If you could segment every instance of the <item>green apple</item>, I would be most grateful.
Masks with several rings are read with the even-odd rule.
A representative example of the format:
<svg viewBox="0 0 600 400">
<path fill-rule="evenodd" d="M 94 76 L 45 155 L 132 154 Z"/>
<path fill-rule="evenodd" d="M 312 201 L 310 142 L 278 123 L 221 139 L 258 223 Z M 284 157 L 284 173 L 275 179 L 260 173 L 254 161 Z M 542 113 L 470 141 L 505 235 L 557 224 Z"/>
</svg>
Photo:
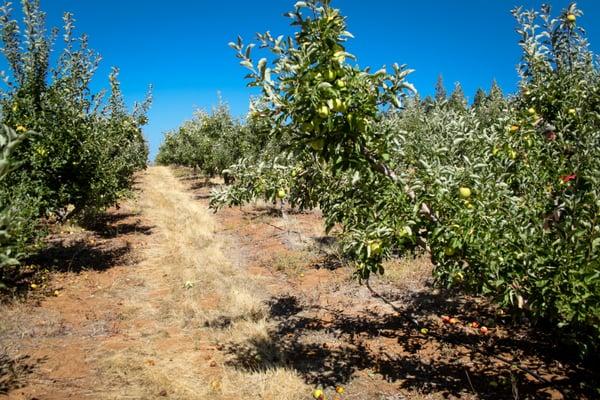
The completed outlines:
<svg viewBox="0 0 600 400">
<path fill-rule="evenodd" d="M 319 116 L 320 117 L 324 119 L 328 117 L 330 113 L 330 110 L 328 106 L 327 105 L 323 105 L 318 108 L 317 112 Z"/>
<path fill-rule="evenodd" d="M 333 107 L 331 108 L 337 112 L 344 112 L 346 109 L 346 107 L 344 103 L 341 99 L 337 98 L 336 98 L 334 99 L 333 100 Z"/>
<path fill-rule="evenodd" d="M 327 107 L 324 103 L 322 106 L 317 109 L 317 114 L 319 114 L 319 117 L 323 118 L 327 118 L 329 115 L 329 107 Z"/>
<path fill-rule="evenodd" d="M 333 69 L 329 69 L 325 72 L 324 76 L 325 80 L 331 82 L 335 80 L 337 74 L 336 73 Z"/>
<path fill-rule="evenodd" d="M 471 189 L 467 187 L 460 187 L 459 190 L 459 194 L 462 199 L 468 199 L 471 195 Z"/>
</svg>

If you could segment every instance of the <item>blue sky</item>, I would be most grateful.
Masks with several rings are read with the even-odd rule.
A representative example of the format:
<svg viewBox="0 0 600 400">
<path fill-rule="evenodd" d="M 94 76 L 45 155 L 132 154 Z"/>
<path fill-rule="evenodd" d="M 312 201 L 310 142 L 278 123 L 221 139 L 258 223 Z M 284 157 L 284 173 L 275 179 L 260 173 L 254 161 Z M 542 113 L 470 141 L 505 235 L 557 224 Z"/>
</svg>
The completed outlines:
<svg viewBox="0 0 600 400">
<path fill-rule="evenodd" d="M 128 103 L 143 99 L 149 83 L 154 86 L 154 101 L 150 114 L 150 122 L 145 131 L 154 155 L 165 131 L 175 128 L 199 107 L 208 109 L 217 102 L 218 92 L 229 105 L 236 116 L 245 114 L 251 92 L 244 84 L 245 71 L 238 63 L 227 43 L 240 35 L 247 40 L 253 39 L 255 33 L 269 30 L 274 34 L 291 33 L 288 20 L 281 15 L 292 8 L 295 0 L 214 1 L 196 0 L 117 0 L 88 1 L 76 0 L 41 0 L 50 25 L 60 25 L 62 13 L 68 11 L 75 13 L 77 32 L 89 34 L 91 47 L 102 55 L 103 60 L 94 83 L 95 88 L 106 87 L 110 66 L 119 66 L 124 93 Z M 467 95 L 472 97 L 478 87 L 488 88 L 492 79 L 496 79 L 506 92 L 514 91 L 518 79 L 515 69 L 520 57 L 515 26 L 510 10 L 517 5 L 527 8 L 538 8 L 545 1 L 531 0 L 422 0 L 415 2 L 392 0 L 333 0 L 332 4 L 348 17 L 349 30 L 357 37 L 348 44 L 349 51 L 357 55 L 359 64 L 376 68 L 396 62 L 406 64 L 417 71 L 409 78 L 423 96 L 432 93 L 438 74 L 442 74 L 449 92 L 455 82 L 460 81 Z M 600 4 L 599 0 L 582 0 L 577 3 L 585 14 L 578 22 L 588 29 L 589 38 L 596 53 L 600 53 L 600 23 Z M 557 11 L 569 4 L 567 0 L 546 1 Z"/>
</svg>

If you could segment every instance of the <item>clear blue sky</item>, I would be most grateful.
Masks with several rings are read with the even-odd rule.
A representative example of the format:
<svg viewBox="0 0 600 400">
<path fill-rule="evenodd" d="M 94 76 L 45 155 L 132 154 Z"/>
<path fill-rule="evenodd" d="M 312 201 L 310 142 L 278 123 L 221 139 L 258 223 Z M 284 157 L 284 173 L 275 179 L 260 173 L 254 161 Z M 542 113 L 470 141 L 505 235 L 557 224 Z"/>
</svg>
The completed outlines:
<svg viewBox="0 0 600 400">
<path fill-rule="evenodd" d="M 291 9 L 296 0 L 211 1 L 171 0 L 166 2 L 157 0 L 42 0 L 42 7 L 48 14 L 48 22 L 52 25 L 60 25 L 62 13 L 68 11 L 75 13 L 77 32 L 89 34 L 91 47 L 102 54 L 103 61 L 94 83 L 96 88 L 108 86 L 107 78 L 111 65 L 120 67 L 124 94 L 129 103 L 143 98 L 149 84 L 154 84 L 154 101 L 150 114 L 150 122 L 145 131 L 154 155 L 165 131 L 176 127 L 198 107 L 209 108 L 216 103 L 219 91 L 236 116 L 246 113 L 250 90 L 245 87 L 244 72 L 227 43 L 240 35 L 247 40 L 253 39 L 255 33 L 269 30 L 274 34 L 290 33 L 289 20 L 281 15 Z M 414 2 L 395 0 L 333 0 L 332 4 L 348 17 L 349 30 L 357 37 L 349 43 L 349 51 L 357 55 L 360 66 L 370 65 L 377 68 L 397 62 L 407 64 L 416 71 L 410 78 L 422 95 L 432 94 L 438 74 L 443 75 L 448 91 L 459 80 L 470 98 L 478 87 L 487 88 L 494 77 L 506 92 L 513 92 L 518 79 L 515 69 L 520 57 L 514 21 L 509 11 L 518 4 L 526 8 L 538 8 L 545 1 L 535 0 L 422 0 Z M 589 38 L 596 53 L 600 53 L 600 0 L 582 0 L 577 3 L 585 14 L 578 22 L 588 29 Z M 567 0 L 546 1 L 557 11 L 569 4 Z"/>
</svg>

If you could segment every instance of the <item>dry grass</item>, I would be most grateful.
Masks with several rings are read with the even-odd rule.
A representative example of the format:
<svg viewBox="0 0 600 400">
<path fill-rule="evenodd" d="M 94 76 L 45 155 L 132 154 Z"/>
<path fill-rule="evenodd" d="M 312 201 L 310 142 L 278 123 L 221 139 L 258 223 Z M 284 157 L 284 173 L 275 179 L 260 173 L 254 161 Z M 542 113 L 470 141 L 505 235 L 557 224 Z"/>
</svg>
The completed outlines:
<svg viewBox="0 0 600 400">
<path fill-rule="evenodd" d="M 401 258 L 391 259 L 384 264 L 385 272 L 382 278 L 384 281 L 393 285 L 400 289 L 414 291 L 422 289 L 427 282 L 431 280 L 433 266 L 429 257 L 425 254 L 419 254 L 414 256 L 409 255 Z"/>
<path fill-rule="evenodd" d="M 106 356 L 99 356 L 102 365 L 101 372 L 119 392 L 106 391 L 106 398 L 151 398 L 210 399 L 256 398 L 261 399 L 303 399 L 310 390 L 294 371 L 275 366 L 267 371 L 242 371 L 227 365 L 223 356 L 217 349 L 229 343 L 253 342 L 267 336 L 270 326 L 266 318 L 265 291 L 260 277 L 251 276 L 239 265 L 234 265 L 230 260 L 235 258 L 229 253 L 234 246 L 215 234 L 216 227 L 210 211 L 194 200 L 168 168 L 156 167 L 149 169 L 142 182 L 144 193 L 139 202 L 143 215 L 156 226 L 156 234 L 150 238 L 150 246 L 146 249 L 141 267 L 148 284 L 133 294 L 128 303 L 140 307 L 131 324 L 130 335 L 141 334 L 142 340 L 132 341 L 133 346 L 123 349 L 106 349 Z"/>
<path fill-rule="evenodd" d="M 308 252 L 298 251 L 296 252 L 284 252 L 274 255 L 268 262 L 267 266 L 290 277 L 295 277 L 302 273 L 306 267 L 306 265 L 315 257 Z"/>
</svg>

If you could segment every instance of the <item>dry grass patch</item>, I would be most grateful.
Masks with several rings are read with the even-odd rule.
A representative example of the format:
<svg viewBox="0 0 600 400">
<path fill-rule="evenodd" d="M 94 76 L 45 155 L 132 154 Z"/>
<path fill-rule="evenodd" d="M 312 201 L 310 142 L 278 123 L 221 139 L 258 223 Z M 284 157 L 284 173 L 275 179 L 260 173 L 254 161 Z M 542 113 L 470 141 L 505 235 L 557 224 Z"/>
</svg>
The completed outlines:
<svg viewBox="0 0 600 400">
<path fill-rule="evenodd" d="M 433 266 L 429 257 L 425 254 L 419 254 L 415 255 L 408 255 L 400 258 L 390 259 L 384 263 L 385 273 L 381 279 L 386 282 L 395 286 L 402 290 L 416 291 L 424 288 L 427 282 L 431 281 Z"/>
<path fill-rule="evenodd" d="M 276 253 L 264 266 L 284 274 L 289 277 L 296 277 L 304 271 L 307 265 L 309 265 L 314 261 L 315 257 L 312 253 L 299 251 L 297 252 L 284 252 Z"/>
<path fill-rule="evenodd" d="M 139 307 L 137 315 L 131 323 L 129 335 L 138 335 L 140 330 L 149 333 L 128 348 L 110 351 L 102 360 L 101 372 L 125 392 L 108 392 L 107 398 L 135 398 L 214 399 L 252 398 L 261 399 L 302 399 L 311 391 L 294 371 L 278 366 L 263 371 L 244 371 L 226 363 L 226 356 L 220 351 L 229 343 L 253 342 L 256 338 L 267 337 L 270 327 L 267 317 L 265 282 L 263 277 L 250 275 L 242 266 L 234 264 L 235 254 L 230 254 L 235 245 L 215 234 L 217 227 L 210 211 L 194 200 L 168 168 L 155 167 L 149 169 L 142 182 L 144 193 L 139 202 L 144 216 L 156 226 L 155 234 L 150 237 L 150 245 L 144 252 L 144 261 L 140 267 L 146 279 L 145 290 L 135 291 L 128 302 Z"/>
</svg>

